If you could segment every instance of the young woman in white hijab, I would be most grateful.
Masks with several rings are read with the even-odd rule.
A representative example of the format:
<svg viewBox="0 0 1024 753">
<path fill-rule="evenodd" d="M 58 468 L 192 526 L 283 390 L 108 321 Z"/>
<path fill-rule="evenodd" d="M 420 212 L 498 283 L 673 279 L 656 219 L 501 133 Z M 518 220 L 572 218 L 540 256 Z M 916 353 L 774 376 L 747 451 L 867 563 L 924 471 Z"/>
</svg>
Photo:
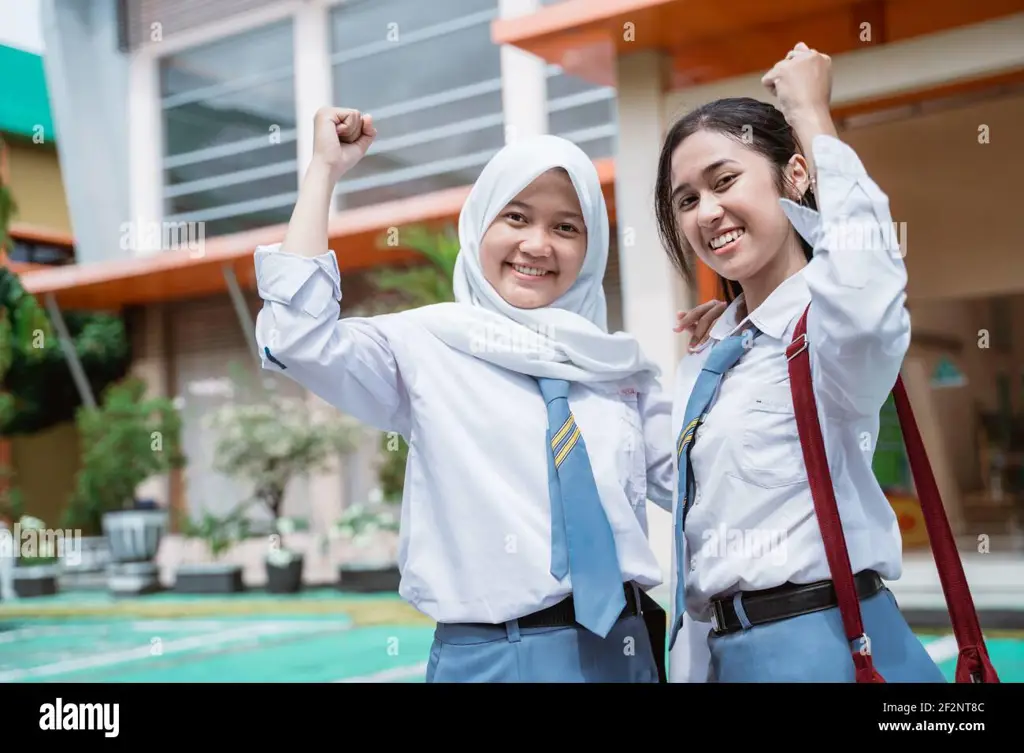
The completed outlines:
<svg viewBox="0 0 1024 753">
<path fill-rule="evenodd" d="M 658 390 L 658 371 L 630 335 L 608 333 L 603 282 L 608 252 L 608 216 L 595 167 L 578 146 L 549 135 L 507 145 L 485 166 L 460 215 L 460 250 L 454 276 L 455 302 L 367 318 L 338 318 L 341 289 L 336 256 L 328 248 L 328 211 L 334 186 L 365 154 L 376 133 L 371 117 L 352 110 L 325 108 L 316 114 L 314 151 L 283 245 L 255 250 L 256 277 L 264 304 L 255 329 L 265 368 L 282 372 L 341 410 L 377 429 L 401 433 L 410 447 L 403 494 L 399 552 L 400 596 L 438 623 L 426 673 L 427 682 L 663 682 L 665 615 L 644 592 L 661 582 L 661 571 L 647 540 L 646 499 L 671 510 L 673 461 L 669 403 Z"/>
</svg>

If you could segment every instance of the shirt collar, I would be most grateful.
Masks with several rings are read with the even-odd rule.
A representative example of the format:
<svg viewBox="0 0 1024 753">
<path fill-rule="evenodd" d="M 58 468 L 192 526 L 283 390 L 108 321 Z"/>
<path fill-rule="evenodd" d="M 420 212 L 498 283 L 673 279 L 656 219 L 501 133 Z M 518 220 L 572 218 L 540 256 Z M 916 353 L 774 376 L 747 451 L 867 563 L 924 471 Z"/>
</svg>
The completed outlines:
<svg viewBox="0 0 1024 753">
<path fill-rule="evenodd" d="M 712 326 L 705 343 L 693 352 L 698 352 L 711 345 L 713 341 L 721 341 L 735 332 L 749 320 L 763 333 L 780 340 L 793 319 L 809 301 L 809 291 L 801 273 L 796 273 L 782 282 L 756 310 L 743 319 L 739 320 L 739 309 L 745 299 L 742 294 L 735 299 Z M 780 199 L 780 204 L 796 230 L 812 247 L 816 247 L 824 234 L 821 216 L 817 211 L 786 199 Z"/>
</svg>

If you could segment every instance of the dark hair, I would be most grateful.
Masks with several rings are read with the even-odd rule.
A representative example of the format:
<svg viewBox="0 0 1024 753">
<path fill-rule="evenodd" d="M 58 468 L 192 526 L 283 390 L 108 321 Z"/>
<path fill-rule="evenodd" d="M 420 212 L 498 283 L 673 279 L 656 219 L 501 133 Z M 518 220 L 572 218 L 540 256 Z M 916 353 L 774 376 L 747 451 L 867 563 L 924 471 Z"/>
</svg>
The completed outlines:
<svg viewBox="0 0 1024 753">
<path fill-rule="evenodd" d="M 676 219 L 676 213 L 671 200 L 671 162 L 674 151 L 688 137 L 701 130 L 715 131 L 735 139 L 768 159 L 775 168 L 776 186 L 782 196 L 786 195 L 784 169 L 791 157 L 800 151 L 795 135 L 782 113 L 772 105 L 752 98 L 741 97 L 715 100 L 692 111 L 676 122 L 668 132 L 660 155 L 655 192 L 655 209 L 659 233 L 673 265 L 688 283 L 693 284 L 695 274 L 689 257 L 694 253 L 688 246 Z M 730 303 L 742 292 L 738 282 L 719 277 L 725 299 Z M 817 209 L 813 191 L 809 188 L 800 201 L 804 206 Z M 808 262 L 812 258 L 813 248 L 798 234 Z"/>
</svg>

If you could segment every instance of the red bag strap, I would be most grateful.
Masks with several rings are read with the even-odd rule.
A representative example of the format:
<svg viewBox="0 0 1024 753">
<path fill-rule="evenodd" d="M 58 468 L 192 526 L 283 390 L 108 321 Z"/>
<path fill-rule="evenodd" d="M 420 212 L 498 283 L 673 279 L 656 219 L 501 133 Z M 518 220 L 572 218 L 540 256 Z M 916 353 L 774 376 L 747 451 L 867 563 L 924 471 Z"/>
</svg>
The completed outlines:
<svg viewBox="0 0 1024 753">
<path fill-rule="evenodd" d="M 836 502 L 814 396 L 806 330 L 809 305 L 799 320 L 787 352 L 796 419 L 815 509 L 846 635 L 851 644 L 857 682 L 885 682 L 873 666 L 869 638 L 865 635 L 850 562 Z M 975 608 L 948 520 L 901 377 L 897 377 L 893 393 L 902 433 L 939 575 L 959 650 L 955 679 L 957 683 L 976 682 L 998 683 L 999 679 L 989 659 Z"/>
</svg>

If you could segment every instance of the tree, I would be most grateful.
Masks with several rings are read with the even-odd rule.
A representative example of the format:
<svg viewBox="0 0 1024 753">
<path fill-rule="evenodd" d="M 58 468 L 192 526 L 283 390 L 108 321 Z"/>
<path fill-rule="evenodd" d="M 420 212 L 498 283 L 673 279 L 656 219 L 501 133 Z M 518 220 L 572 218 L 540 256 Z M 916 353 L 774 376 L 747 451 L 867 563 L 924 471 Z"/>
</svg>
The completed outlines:
<svg viewBox="0 0 1024 753">
<path fill-rule="evenodd" d="M 4 266 L 0 271 L 0 437 L 35 433 L 74 419 L 81 400 L 62 347 L 47 313 L 32 295 L 26 292 L 17 275 Z M 74 347 L 94 394 L 101 394 L 108 385 L 124 377 L 130 364 L 129 344 L 122 318 L 109 314 L 66 312 L 64 318 Z M 0 175 L 0 246 L 6 250 L 13 246 L 9 233 L 10 222 L 18 210 L 9 187 Z"/>
<path fill-rule="evenodd" d="M 48 315 L 33 296 L 25 291 L 17 275 L 5 266 L 0 268 L 0 441 L 13 435 L 34 433 L 73 419 L 81 399 L 62 348 Z M 68 312 L 64 321 L 95 395 L 127 373 L 130 357 L 127 336 L 121 318 L 112 315 Z M 0 173 L 0 252 L 5 253 L 14 246 L 9 233 L 10 222 L 17 212 L 17 205 L 10 189 Z M 19 490 L 13 487 L 13 473 L 11 468 L 0 468 L 0 513 L 8 516 L 25 511 Z M 0 138 L 0 154 L 5 149 L 4 141 Z"/>
</svg>

